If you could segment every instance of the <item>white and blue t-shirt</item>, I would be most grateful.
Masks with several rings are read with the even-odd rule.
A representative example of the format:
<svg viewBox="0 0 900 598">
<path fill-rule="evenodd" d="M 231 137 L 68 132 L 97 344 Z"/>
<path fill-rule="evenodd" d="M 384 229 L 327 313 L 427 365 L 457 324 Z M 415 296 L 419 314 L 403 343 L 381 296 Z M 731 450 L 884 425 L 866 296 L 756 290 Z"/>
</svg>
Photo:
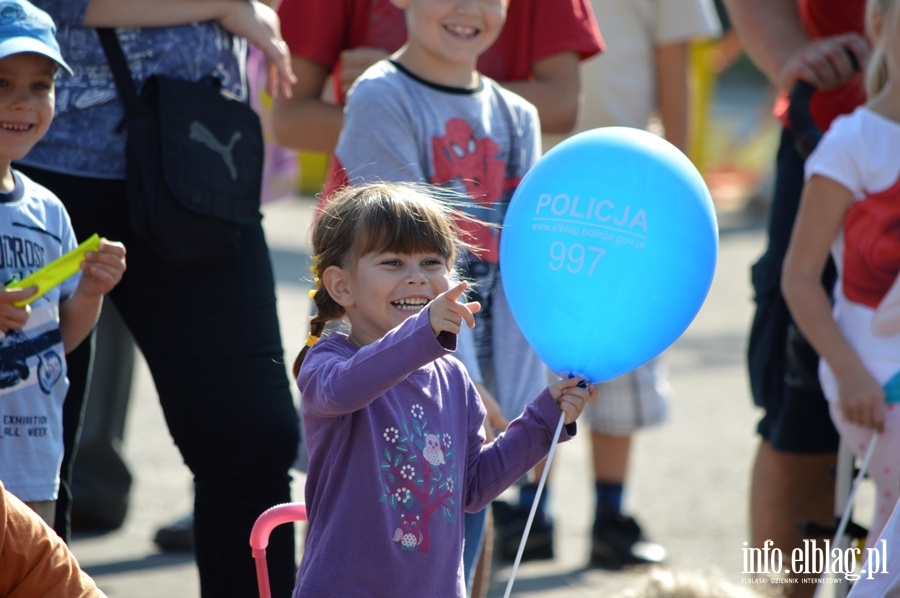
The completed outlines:
<svg viewBox="0 0 900 598">
<path fill-rule="evenodd" d="M 59 304 L 74 292 L 81 276 L 76 274 L 31 303 L 31 312 L 24 329 L 0 331 L 0 477 L 8 490 L 25 502 L 55 500 L 59 485 L 59 469 L 63 453 L 62 432 L 62 408 L 69 384 L 66 372 L 65 354 L 60 331 Z M 61 202 L 48 190 L 14 170 L 15 188 L 12 193 L 0 193 L 0 281 L 4 286 L 14 280 L 21 280 L 78 245 L 67 213 Z"/>
</svg>

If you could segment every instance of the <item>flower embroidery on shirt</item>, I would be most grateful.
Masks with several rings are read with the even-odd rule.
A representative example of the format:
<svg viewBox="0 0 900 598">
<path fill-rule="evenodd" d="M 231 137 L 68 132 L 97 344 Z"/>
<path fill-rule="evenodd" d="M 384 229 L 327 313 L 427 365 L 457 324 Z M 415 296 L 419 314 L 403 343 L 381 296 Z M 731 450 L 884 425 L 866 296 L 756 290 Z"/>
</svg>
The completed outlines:
<svg viewBox="0 0 900 598">
<path fill-rule="evenodd" d="M 398 488 L 395 492 L 396 499 L 401 503 L 406 504 L 412 497 L 412 492 L 407 488 Z"/>
<path fill-rule="evenodd" d="M 383 436 L 386 440 L 391 443 L 396 443 L 399 438 L 399 431 L 394 427 L 389 427 L 385 429 Z"/>
</svg>

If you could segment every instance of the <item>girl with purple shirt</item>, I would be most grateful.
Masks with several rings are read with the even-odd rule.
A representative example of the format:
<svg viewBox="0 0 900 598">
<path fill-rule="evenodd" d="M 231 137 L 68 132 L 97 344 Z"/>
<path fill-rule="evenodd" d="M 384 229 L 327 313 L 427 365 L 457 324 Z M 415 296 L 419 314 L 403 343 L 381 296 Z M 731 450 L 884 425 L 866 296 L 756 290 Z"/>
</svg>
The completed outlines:
<svg viewBox="0 0 900 598">
<path fill-rule="evenodd" d="M 312 230 L 316 314 L 311 320 L 308 340 L 293 366 L 302 398 L 302 412 L 310 459 L 305 494 L 310 523 L 294 595 L 357 596 L 377 589 L 377 595 L 463 596 L 463 513 L 479 511 L 547 455 L 562 410 L 566 425 L 560 440 L 570 439 L 585 403 L 598 399 L 595 387 L 581 388 L 577 377 L 560 380 L 541 393 L 495 442 L 486 445 L 483 430 L 485 409 L 463 366 L 452 356 L 462 324 L 473 327 L 480 304 L 458 302 L 468 284 L 450 282 L 459 241 L 456 224 L 462 216 L 420 185 L 375 183 L 342 190 L 325 206 Z M 327 323 L 346 317 L 349 333 L 336 332 L 319 339 Z"/>
</svg>

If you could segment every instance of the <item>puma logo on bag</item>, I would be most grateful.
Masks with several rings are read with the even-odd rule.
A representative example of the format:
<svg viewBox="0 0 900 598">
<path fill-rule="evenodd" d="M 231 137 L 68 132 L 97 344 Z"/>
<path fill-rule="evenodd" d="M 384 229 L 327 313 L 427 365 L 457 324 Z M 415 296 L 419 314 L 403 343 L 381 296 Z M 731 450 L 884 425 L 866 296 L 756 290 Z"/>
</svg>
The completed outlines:
<svg viewBox="0 0 900 598">
<path fill-rule="evenodd" d="M 207 127 L 198 121 L 193 121 L 190 125 L 189 139 L 199 142 L 221 156 L 230 173 L 232 180 L 237 181 L 238 177 L 238 173 L 233 159 L 232 152 L 233 147 L 236 142 L 241 139 L 241 131 L 235 131 L 227 145 L 223 145 Z"/>
</svg>

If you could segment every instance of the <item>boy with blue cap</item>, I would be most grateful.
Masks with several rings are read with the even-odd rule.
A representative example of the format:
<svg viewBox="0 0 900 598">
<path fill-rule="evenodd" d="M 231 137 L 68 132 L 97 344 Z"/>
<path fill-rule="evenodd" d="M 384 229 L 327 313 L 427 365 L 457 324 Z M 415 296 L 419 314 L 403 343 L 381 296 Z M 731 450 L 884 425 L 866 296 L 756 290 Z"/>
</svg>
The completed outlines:
<svg viewBox="0 0 900 598">
<path fill-rule="evenodd" d="M 0 59 L 16 54 L 29 52 L 39 54 L 51 59 L 59 66 L 71 74 L 72 70 L 62 58 L 55 36 L 56 28 L 49 15 L 29 2 L 21 0 L 0 2 Z"/>
<path fill-rule="evenodd" d="M 54 80 L 59 69 L 73 73 L 60 54 L 52 18 L 26 0 L 0 0 L 0 285 L 0 358 L 0 477 L 7 488 L 52 526 L 59 483 L 59 469 L 62 456 L 62 407 L 68 387 L 65 355 L 83 341 L 97 322 L 104 296 L 120 281 L 125 269 L 125 246 L 102 239 L 97 249 L 86 253 L 79 272 L 39 296 L 37 286 L 6 290 L 11 282 L 22 280 L 77 247 L 76 237 L 64 206 L 53 193 L 11 167 L 12 161 L 23 158 L 47 131 L 54 116 Z"/>
</svg>

